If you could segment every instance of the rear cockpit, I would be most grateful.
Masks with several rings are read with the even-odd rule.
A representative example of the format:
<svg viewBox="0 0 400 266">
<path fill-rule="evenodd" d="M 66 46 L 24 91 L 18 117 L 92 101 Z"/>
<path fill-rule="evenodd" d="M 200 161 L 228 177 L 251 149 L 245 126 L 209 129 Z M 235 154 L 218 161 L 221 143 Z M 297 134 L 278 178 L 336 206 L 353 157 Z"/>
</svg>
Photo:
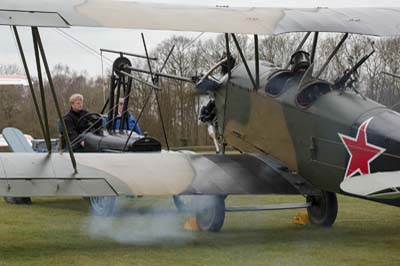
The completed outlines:
<svg viewBox="0 0 400 266">
<path fill-rule="evenodd" d="M 306 108 L 308 107 L 316 101 L 322 96 L 332 91 L 332 84 L 326 81 L 320 80 L 312 80 L 303 85 L 302 86 L 302 82 L 304 78 L 305 72 L 298 72 L 294 73 L 289 70 L 279 70 L 271 75 L 265 87 L 265 93 L 270 96 L 275 98 L 280 96 L 289 90 L 292 91 L 291 95 L 295 95 L 293 103 L 298 105 L 299 107 Z"/>
<path fill-rule="evenodd" d="M 311 78 L 308 82 L 301 86 L 303 79 L 306 74 L 307 66 L 294 70 L 282 69 L 266 61 L 260 61 L 260 87 L 259 91 L 271 97 L 276 98 L 284 97 L 285 92 L 292 91 L 291 95 L 295 95 L 294 97 L 290 97 L 292 103 L 304 108 L 308 107 L 323 95 L 324 95 L 332 91 L 332 84 L 326 81 Z M 245 68 L 244 65 L 239 65 L 232 70 L 232 78 L 231 82 L 240 87 L 248 89 L 253 87 Z M 254 71 L 253 62 L 249 60 L 249 67 L 251 71 Z"/>
<path fill-rule="evenodd" d="M 323 95 L 331 91 L 331 83 L 314 78 L 310 74 L 309 69 L 311 65 L 309 52 L 299 51 L 292 55 L 290 62 L 290 69 L 282 69 L 271 74 L 265 87 L 265 93 L 272 97 L 278 97 L 288 90 L 295 91 L 290 95 L 296 95 L 293 99 L 293 103 L 304 108 L 308 107 Z"/>
</svg>

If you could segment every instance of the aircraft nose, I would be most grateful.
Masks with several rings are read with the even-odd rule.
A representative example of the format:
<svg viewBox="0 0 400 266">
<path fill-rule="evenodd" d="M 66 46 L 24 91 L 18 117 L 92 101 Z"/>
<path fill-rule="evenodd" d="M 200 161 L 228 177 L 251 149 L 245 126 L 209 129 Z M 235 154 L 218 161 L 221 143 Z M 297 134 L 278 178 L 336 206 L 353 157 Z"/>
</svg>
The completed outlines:
<svg viewBox="0 0 400 266">
<path fill-rule="evenodd" d="M 367 160 L 369 168 L 368 171 L 370 173 L 392 171 L 396 171 L 400 170 L 400 114 L 391 110 L 386 109 L 377 111 L 373 114 L 367 113 L 360 118 L 351 128 L 352 136 L 356 136 L 354 140 L 363 152 L 364 159 Z"/>
</svg>

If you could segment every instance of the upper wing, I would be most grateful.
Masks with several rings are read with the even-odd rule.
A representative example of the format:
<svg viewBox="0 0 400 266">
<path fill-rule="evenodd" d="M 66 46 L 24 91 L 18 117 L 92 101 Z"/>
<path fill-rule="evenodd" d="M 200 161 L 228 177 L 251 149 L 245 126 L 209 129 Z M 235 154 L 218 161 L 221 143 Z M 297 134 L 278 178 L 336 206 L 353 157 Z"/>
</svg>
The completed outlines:
<svg viewBox="0 0 400 266">
<path fill-rule="evenodd" d="M 125 0 L 60 0 L 56 1 L 40 0 L 0 0 L 0 24 L 7 25 L 48 26 L 53 27 L 84 26 L 126 28 L 160 30 L 241 33 L 269 35 L 291 32 L 304 32 L 308 31 L 329 32 L 345 32 L 379 36 L 400 35 L 400 1 L 385 0 L 374 3 L 357 0 L 350 1 L 338 0 L 333 1 L 319 0 L 298 1 L 288 0 L 265 1 L 264 7 L 238 7 L 218 6 L 212 7 L 147 3 Z"/>
<path fill-rule="evenodd" d="M 122 154 L 102 153 L 75 153 L 78 163 L 78 173 L 74 174 L 68 156 L 57 154 L 23 153 L 2 153 L 0 157 L 0 196 L 24 197 L 37 196 L 100 196 L 123 195 L 166 195 L 189 194 L 218 194 L 222 195 L 233 194 L 311 194 L 311 186 L 299 176 L 292 175 L 279 169 L 279 164 L 267 157 L 258 157 L 254 155 L 196 155 L 177 153 L 126 153 Z"/>
</svg>

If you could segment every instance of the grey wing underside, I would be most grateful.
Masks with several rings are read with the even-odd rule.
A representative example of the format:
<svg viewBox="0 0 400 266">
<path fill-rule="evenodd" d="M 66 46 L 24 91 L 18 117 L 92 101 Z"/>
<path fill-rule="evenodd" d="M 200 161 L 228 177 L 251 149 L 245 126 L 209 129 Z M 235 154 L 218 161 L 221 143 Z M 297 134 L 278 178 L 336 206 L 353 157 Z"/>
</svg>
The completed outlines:
<svg viewBox="0 0 400 266">
<path fill-rule="evenodd" d="M 248 154 L 236 155 L 192 155 L 180 153 L 132 154 L 107 154 L 103 153 L 75 154 L 78 162 L 78 173 L 74 174 L 68 155 L 52 154 L 52 155 L 33 153 L 20 154 L 16 153 L 1 153 L 0 158 L 0 196 L 24 197 L 45 196 L 105 196 L 128 195 L 159 195 L 214 194 L 220 195 L 241 194 L 312 194 L 312 188 L 305 180 L 298 176 L 290 174 L 281 169 L 280 164 L 271 158 Z"/>
<path fill-rule="evenodd" d="M 60 0 L 56 1 L 36 0 L 0 0 L 0 25 L 13 25 L 59 27 L 80 26 L 142 29 L 159 30 L 240 33 L 270 35 L 292 32 L 305 32 L 309 31 L 328 32 L 343 32 L 382 36 L 389 36 L 400 35 L 400 4 L 396 1 L 347 1 L 339 0 L 333 1 L 313 0 L 299 1 L 283 0 L 269 1 L 262 7 L 246 7 L 175 5 L 170 4 L 148 3 L 133 1 L 107 0 L 90 0 L 82 1 Z"/>
</svg>

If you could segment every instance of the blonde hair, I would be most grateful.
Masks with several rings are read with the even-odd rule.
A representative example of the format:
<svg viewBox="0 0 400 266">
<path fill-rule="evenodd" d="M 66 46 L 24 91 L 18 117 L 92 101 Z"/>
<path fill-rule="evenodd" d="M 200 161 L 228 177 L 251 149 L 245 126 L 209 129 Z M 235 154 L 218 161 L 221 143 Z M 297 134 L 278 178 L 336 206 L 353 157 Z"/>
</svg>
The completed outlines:
<svg viewBox="0 0 400 266">
<path fill-rule="evenodd" d="M 84 99 L 82 95 L 80 94 L 74 94 L 70 96 L 69 101 L 69 102 L 71 105 L 75 103 L 75 101 L 79 100 L 83 101 Z"/>
</svg>

